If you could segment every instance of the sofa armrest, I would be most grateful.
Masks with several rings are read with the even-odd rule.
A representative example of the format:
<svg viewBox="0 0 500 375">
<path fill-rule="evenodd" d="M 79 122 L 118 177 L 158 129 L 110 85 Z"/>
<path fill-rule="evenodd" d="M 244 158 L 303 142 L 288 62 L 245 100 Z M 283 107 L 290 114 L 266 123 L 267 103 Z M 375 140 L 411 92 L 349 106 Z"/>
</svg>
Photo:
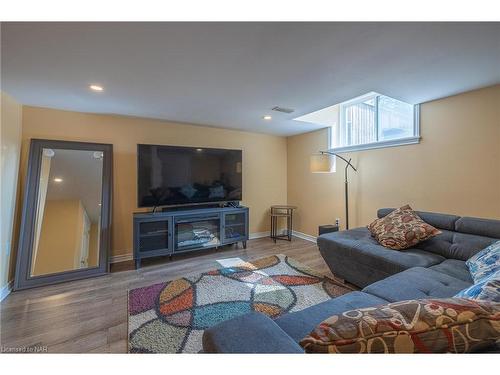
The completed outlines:
<svg viewBox="0 0 500 375">
<path fill-rule="evenodd" d="M 203 349 L 205 353 L 304 353 L 303 349 L 289 336 L 271 319 L 265 315 L 260 313 L 252 312 L 218 324 L 204 331 L 203 338 Z"/>
</svg>

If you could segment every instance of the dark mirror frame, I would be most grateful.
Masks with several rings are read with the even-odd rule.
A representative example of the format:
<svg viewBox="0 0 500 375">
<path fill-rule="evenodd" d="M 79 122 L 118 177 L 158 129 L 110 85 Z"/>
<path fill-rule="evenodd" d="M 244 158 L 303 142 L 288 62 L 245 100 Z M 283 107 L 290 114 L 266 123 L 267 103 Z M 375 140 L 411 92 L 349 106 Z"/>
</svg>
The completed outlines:
<svg viewBox="0 0 500 375">
<path fill-rule="evenodd" d="M 75 280 L 103 275 L 109 272 L 109 256 L 111 248 L 111 230 L 112 186 L 113 146 L 109 144 L 79 142 L 55 140 L 31 139 L 24 195 L 21 226 L 20 231 L 16 268 L 14 290 L 18 290 Z M 103 151 L 103 163 L 100 234 L 99 251 L 99 261 L 97 266 L 84 269 L 73 270 L 38 276 L 31 276 L 30 273 L 33 250 L 33 244 L 39 184 L 41 160 L 42 153 L 44 148 L 91 151 Z"/>
</svg>

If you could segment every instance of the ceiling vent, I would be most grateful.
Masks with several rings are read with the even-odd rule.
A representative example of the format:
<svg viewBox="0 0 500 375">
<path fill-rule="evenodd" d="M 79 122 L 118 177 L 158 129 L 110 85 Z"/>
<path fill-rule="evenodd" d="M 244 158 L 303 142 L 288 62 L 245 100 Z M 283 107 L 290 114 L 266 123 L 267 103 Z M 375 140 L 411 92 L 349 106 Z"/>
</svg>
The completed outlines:
<svg viewBox="0 0 500 375">
<path fill-rule="evenodd" d="M 287 108 L 283 107 L 276 106 L 271 109 L 274 111 L 290 114 L 289 113 L 295 112 L 294 111 L 294 109 Z"/>
</svg>

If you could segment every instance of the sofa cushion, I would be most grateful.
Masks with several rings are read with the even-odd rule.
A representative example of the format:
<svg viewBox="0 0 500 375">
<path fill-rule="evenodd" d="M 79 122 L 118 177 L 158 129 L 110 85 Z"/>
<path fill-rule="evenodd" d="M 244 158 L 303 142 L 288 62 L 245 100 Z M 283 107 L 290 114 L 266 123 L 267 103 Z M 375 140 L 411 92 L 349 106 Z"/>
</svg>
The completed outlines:
<svg viewBox="0 0 500 375">
<path fill-rule="evenodd" d="M 433 297 L 438 298 L 446 298 L 451 297 L 463 289 L 469 287 L 471 283 L 456 278 L 429 268 L 415 267 L 402 272 L 372 284 L 362 290 L 365 292 L 387 300 L 393 302 L 411 299 L 421 299 Z"/>
<path fill-rule="evenodd" d="M 441 255 L 446 258 L 462 260 L 464 261 L 468 259 L 472 256 L 497 240 L 493 238 L 470 234 L 466 234 L 462 233 L 445 230 L 441 230 L 442 233 L 434 237 L 422 242 L 415 246 L 415 248 Z"/>
<path fill-rule="evenodd" d="M 466 264 L 470 272 L 475 283 L 477 283 L 481 281 L 492 274 L 500 270 L 500 241 L 497 241 L 474 255 L 474 256 L 467 260 Z"/>
<path fill-rule="evenodd" d="M 472 299 L 479 300 L 485 300 L 495 302 L 500 302 L 500 270 L 499 270 L 471 286 L 461 291 L 454 296 L 459 297 Z"/>
<path fill-rule="evenodd" d="M 302 348 L 285 333 L 274 321 L 264 314 L 253 312 L 220 323 L 204 331 L 202 339 L 204 352 L 209 353 L 303 353 Z"/>
<path fill-rule="evenodd" d="M 299 343 L 307 352 L 324 353 L 464 353 L 493 345 L 500 335 L 500 305 L 486 302 L 481 302 L 464 299 L 447 298 L 449 299 L 428 299 L 403 301 L 380 306 L 353 310 L 334 315 L 321 323 Z"/>
<path fill-rule="evenodd" d="M 442 232 L 424 221 L 413 211 L 409 205 L 407 205 L 395 210 L 383 218 L 377 219 L 367 226 L 371 233 L 379 243 L 385 247 L 397 250 L 405 249 L 414 246 L 420 242 L 430 238 Z"/>
<path fill-rule="evenodd" d="M 465 261 L 454 259 L 447 259 L 439 264 L 429 267 L 431 269 L 464 281 L 469 283 L 473 283 L 473 281 Z"/>
<path fill-rule="evenodd" d="M 463 217 L 456 221 L 454 230 L 458 232 L 493 238 L 500 239 L 500 220 L 467 217 Z"/>
<path fill-rule="evenodd" d="M 298 342 L 318 324 L 329 317 L 334 314 L 338 314 L 344 311 L 356 308 L 378 305 L 387 303 L 387 301 L 378 297 L 363 292 L 355 291 L 310 307 L 302 311 L 286 314 L 275 321 L 288 335 Z"/>
<path fill-rule="evenodd" d="M 456 259 L 466 260 L 468 259 L 486 247 L 497 241 L 498 239 L 476 235 L 471 234 L 467 234 L 455 232 L 453 236 L 453 242 L 450 248 L 451 256 Z"/>
</svg>

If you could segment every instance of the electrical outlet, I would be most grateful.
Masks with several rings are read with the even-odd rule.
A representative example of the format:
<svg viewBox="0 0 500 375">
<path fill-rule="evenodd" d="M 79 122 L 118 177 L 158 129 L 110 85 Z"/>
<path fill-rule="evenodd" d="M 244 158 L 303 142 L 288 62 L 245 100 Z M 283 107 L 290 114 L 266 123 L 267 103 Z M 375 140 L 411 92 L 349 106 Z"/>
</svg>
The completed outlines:
<svg viewBox="0 0 500 375">
<path fill-rule="evenodd" d="M 340 226 L 340 218 L 336 218 L 335 223 L 336 226 Z"/>
</svg>

